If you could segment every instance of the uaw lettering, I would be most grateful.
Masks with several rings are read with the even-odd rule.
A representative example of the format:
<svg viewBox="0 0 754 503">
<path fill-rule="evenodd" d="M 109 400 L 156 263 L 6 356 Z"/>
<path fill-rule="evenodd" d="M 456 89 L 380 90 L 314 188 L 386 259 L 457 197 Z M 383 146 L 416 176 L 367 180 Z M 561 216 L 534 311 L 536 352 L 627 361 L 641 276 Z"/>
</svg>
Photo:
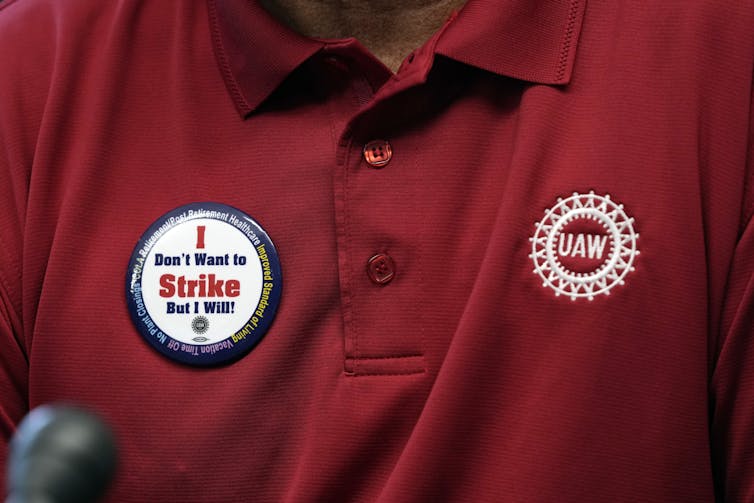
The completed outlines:
<svg viewBox="0 0 754 503">
<path fill-rule="evenodd" d="M 577 257 L 593 259 L 602 259 L 605 248 L 609 237 L 605 235 L 586 234 L 582 233 L 575 234 L 571 233 L 562 233 L 559 235 L 558 248 L 558 255 L 566 257 Z"/>
</svg>

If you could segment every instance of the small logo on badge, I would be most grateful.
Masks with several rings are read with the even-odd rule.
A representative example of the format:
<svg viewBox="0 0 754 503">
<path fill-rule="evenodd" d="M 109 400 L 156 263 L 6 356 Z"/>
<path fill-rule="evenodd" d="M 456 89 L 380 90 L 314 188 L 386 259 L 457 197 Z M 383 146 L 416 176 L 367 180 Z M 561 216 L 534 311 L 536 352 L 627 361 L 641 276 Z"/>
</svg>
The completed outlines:
<svg viewBox="0 0 754 503">
<path fill-rule="evenodd" d="M 543 285 L 555 291 L 556 296 L 565 295 L 574 300 L 581 298 L 592 300 L 599 294 L 608 295 L 615 286 L 624 284 L 626 275 L 635 270 L 634 262 L 639 253 L 636 244 L 639 234 L 634 231 L 634 220 L 625 213 L 623 205 L 613 201 L 609 194 L 602 196 L 591 191 L 587 194 L 574 193 L 568 198 L 559 198 L 554 206 L 546 211 L 543 219 L 535 224 L 536 228 L 534 235 L 529 238 L 532 245 L 531 258 L 535 266 L 533 271 L 543 280 Z"/>
<path fill-rule="evenodd" d="M 209 328 L 209 322 L 206 316 L 198 316 L 193 319 L 191 324 L 193 332 L 197 334 L 204 334 Z M 197 341 L 197 338 L 192 339 Z"/>
</svg>

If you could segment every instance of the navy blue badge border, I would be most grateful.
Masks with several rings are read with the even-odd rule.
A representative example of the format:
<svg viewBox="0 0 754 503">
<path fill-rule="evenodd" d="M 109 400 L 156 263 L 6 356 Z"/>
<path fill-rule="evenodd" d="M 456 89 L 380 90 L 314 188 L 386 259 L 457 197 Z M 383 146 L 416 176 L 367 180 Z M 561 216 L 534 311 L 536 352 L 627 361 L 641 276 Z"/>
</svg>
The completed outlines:
<svg viewBox="0 0 754 503">
<path fill-rule="evenodd" d="M 126 277 L 126 296 L 128 309 L 134 326 L 144 339 L 156 350 L 171 360 L 194 366 L 205 367 L 216 366 L 234 362 L 250 352 L 265 336 L 276 315 L 282 292 L 282 273 L 277 251 L 267 232 L 252 218 L 244 212 L 236 208 L 225 204 L 213 202 L 195 202 L 175 208 L 157 219 L 142 235 L 136 244 L 129 261 Z M 259 244 L 264 245 L 270 265 L 273 287 L 269 293 L 268 305 L 264 308 L 264 316 L 259 319 L 253 331 L 237 342 L 232 342 L 232 334 L 222 341 L 204 345 L 195 343 L 198 353 L 169 349 L 170 343 L 184 344 L 164 332 L 151 318 L 142 299 L 141 273 L 143 269 L 143 262 L 139 264 L 140 252 L 151 238 L 156 235 L 161 228 L 190 210 L 214 211 L 228 214 L 248 223 L 261 243 L 255 244 L 241 229 L 227 222 L 231 226 L 242 232 L 256 251 Z M 196 219 L 214 218 L 198 212 L 195 216 L 184 218 L 164 231 L 163 234 L 176 225 Z M 226 341 L 230 342 L 229 347 L 224 348 L 220 347 Z M 156 237 L 149 249 L 160 239 Z M 259 307 L 259 302 L 252 312 L 256 312 Z M 150 253 L 148 249 L 143 259 Z M 254 315 L 246 322 L 247 326 Z"/>
</svg>

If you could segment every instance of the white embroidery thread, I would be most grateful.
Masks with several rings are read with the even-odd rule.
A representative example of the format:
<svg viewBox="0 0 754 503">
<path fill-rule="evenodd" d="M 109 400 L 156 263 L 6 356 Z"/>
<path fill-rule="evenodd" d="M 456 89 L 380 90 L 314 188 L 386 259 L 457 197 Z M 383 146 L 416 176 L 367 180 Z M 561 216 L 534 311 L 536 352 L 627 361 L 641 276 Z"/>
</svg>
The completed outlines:
<svg viewBox="0 0 754 503">
<path fill-rule="evenodd" d="M 623 206 L 612 201 L 610 195 L 600 196 L 590 190 L 589 194 L 574 193 L 566 199 L 558 198 L 556 205 L 546 211 L 543 219 L 535 224 L 537 230 L 529 239 L 532 244 L 531 258 L 535 267 L 533 271 L 543 280 L 542 286 L 552 288 L 557 296 L 566 295 L 574 301 L 579 298 L 586 298 L 591 301 L 599 294 L 609 295 L 614 286 L 626 284 L 624 279 L 628 273 L 635 270 L 633 263 L 639 254 L 636 244 L 639 234 L 634 232 L 634 220 L 625 213 Z M 577 234 L 564 232 L 575 223 L 589 224 L 601 231 L 597 234 L 581 232 Z M 583 262 L 589 270 L 581 271 L 573 270 L 564 260 Z"/>
</svg>

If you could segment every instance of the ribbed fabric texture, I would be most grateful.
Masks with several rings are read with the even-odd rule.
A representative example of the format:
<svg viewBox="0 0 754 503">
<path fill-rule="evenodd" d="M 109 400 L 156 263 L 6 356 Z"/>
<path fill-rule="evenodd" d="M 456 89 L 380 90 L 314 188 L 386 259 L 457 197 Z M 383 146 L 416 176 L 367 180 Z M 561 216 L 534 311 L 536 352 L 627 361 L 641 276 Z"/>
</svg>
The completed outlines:
<svg viewBox="0 0 754 503">
<path fill-rule="evenodd" d="M 0 5 L 0 305 L 0 429 L 6 442 L 27 409 L 49 401 L 74 401 L 98 412 L 112 425 L 122 450 L 119 471 L 108 502 L 428 502 L 749 501 L 754 499 L 754 382 L 752 257 L 751 106 L 754 13 L 738 0 L 654 1 L 472 0 L 393 76 L 356 41 L 311 41 L 286 30 L 254 3 L 216 0 L 137 2 L 10 0 Z M 130 319 L 125 296 L 126 269 L 136 243 L 161 214 L 196 201 L 213 201 L 242 209 L 263 226 L 278 249 L 282 271 L 282 298 L 272 327 L 250 353 L 230 365 L 199 370 L 173 361 L 150 348 Z M 393 258 L 395 278 L 378 286 L 367 275 L 367 261 L 380 252 Z M 388 140 L 393 158 L 379 170 L 365 163 L 361 149 L 372 140 Z"/>
</svg>

